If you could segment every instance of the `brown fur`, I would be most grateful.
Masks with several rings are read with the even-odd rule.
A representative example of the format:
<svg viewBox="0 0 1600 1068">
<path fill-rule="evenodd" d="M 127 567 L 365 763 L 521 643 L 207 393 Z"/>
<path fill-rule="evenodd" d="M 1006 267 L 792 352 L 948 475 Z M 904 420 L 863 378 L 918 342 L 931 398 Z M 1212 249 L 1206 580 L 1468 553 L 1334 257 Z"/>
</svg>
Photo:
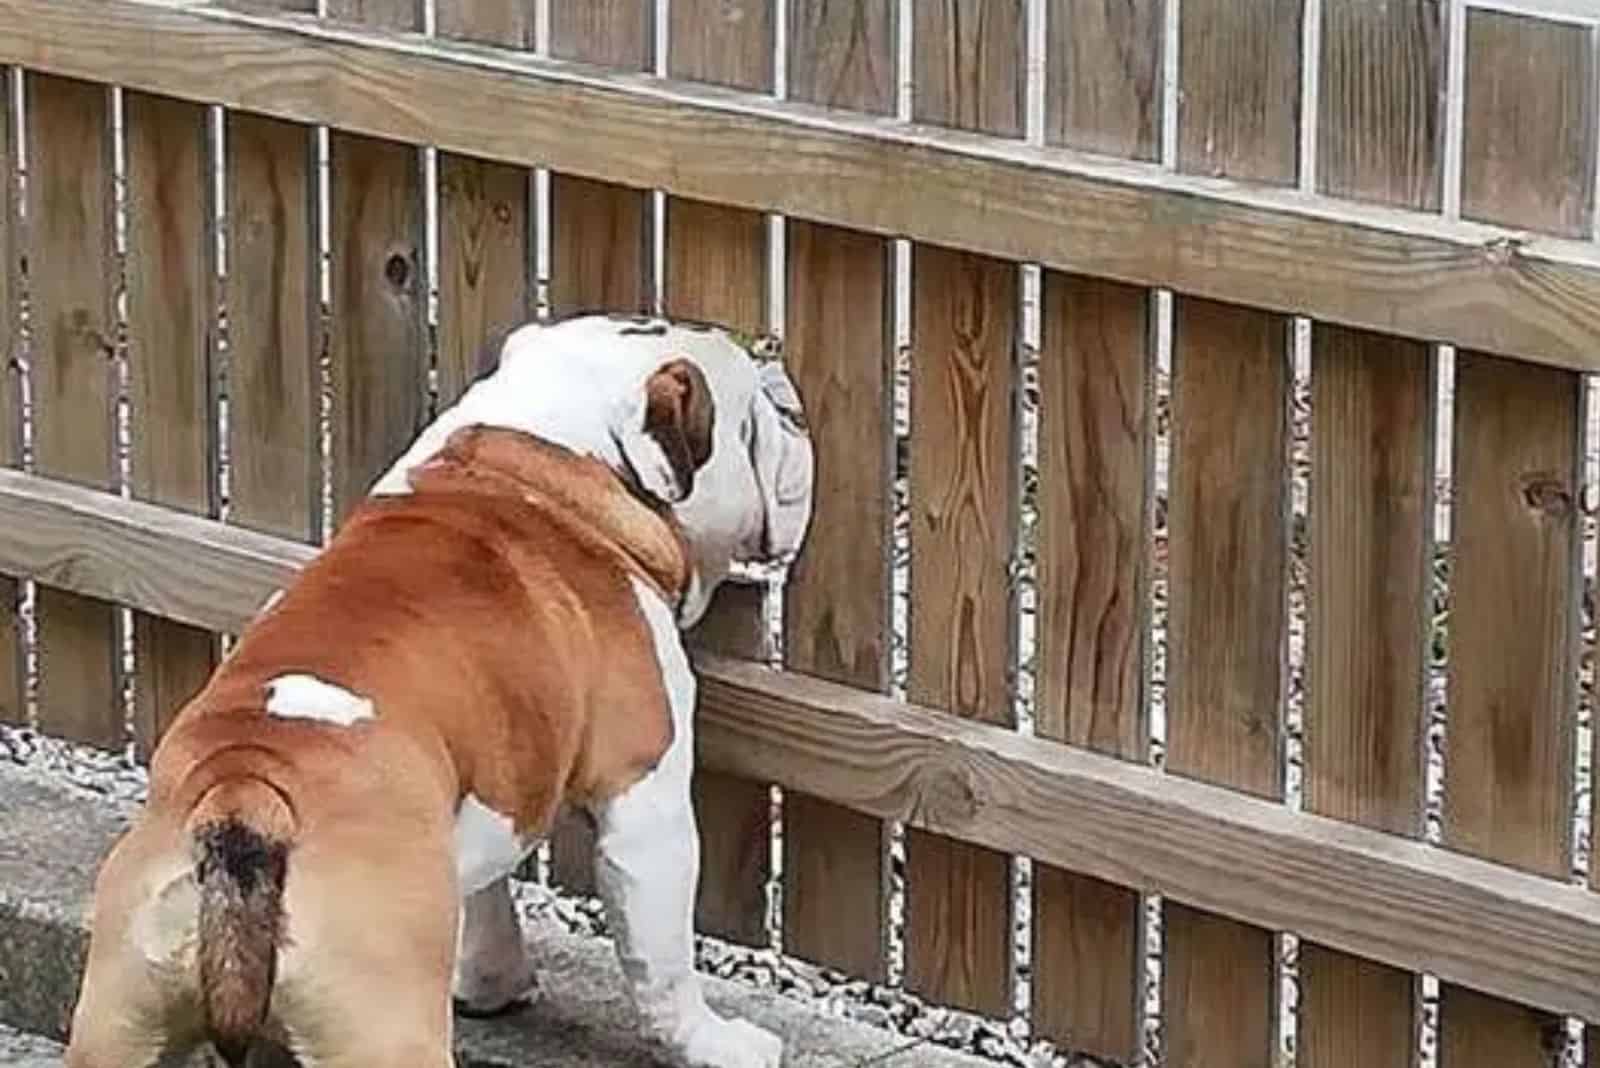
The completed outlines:
<svg viewBox="0 0 1600 1068">
<path fill-rule="evenodd" d="M 708 384 L 698 366 L 688 359 L 681 358 L 670 361 L 657 370 L 646 383 L 646 405 L 644 428 L 658 443 L 673 469 L 676 480 L 684 496 L 692 492 L 695 473 L 706 461 L 711 452 L 715 415 Z"/>
<path fill-rule="evenodd" d="M 207 1035 L 235 1043 L 281 1029 L 319 1062 L 449 1064 L 449 981 L 457 917 L 452 830 L 458 799 L 471 793 L 528 836 L 548 831 L 560 805 L 609 797 L 640 779 L 665 752 L 673 732 L 652 638 L 627 579 L 635 575 L 676 597 L 687 581 L 684 545 L 664 516 L 632 496 L 604 466 L 517 432 L 469 427 L 413 476 L 414 494 L 365 501 L 274 607 L 252 624 L 203 690 L 181 711 L 153 758 L 147 811 L 109 857 L 97 887 L 94 937 L 68 1059 L 71 1068 L 148 1064 L 151 1051 Z M 347 727 L 265 714 L 266 685 L 286 673 L 307 673 L 372 700 L 378 716 Z M 198 959 L 148 960 L 163 928 L 150 887 L 177 886 L 199 856 Z"/>
</svg>

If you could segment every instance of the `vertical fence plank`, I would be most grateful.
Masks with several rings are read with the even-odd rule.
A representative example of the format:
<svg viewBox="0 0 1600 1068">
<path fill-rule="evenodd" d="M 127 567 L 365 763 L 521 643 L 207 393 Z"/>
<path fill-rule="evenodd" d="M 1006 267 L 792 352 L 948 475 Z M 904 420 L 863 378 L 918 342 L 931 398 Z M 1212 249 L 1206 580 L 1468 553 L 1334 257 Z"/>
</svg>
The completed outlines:
<svg viewBox="0 0 1600 1068">
<path fill-rule="evenodd" d="M 650 308 L 650 194 L 646 191 L 573 176 L 553 174 L 550 187 L 551 255 L 550 301 L 557 317 L 584 310 L 641 311 Z M 651 0 L 551 0 L 550 50 L 554 56 L 629 70 L 650 70 L 653 64 L 653 14 Z"/>
<path fill-rule="evenodd" d="M 423 424 L 429 357 L 424 327 L 426 278 L 423 262 L 423 217 L 421 161 L 416 147 L 335 130 L 331 137 L 333 277 L 332 338 L 332 436 L 335 525 L 365 496 L 373 480 L 401 453 Z M 418 0 L 329 0 L 327 15 L 391 29 L 413 30 L 421 26 Z"/>
<path fill-rule="evenodd" d="M 1170 518 L 1168 765 L 1170 771 L 1275 798 L 1282 792 L 1281 655 L 1284 617 L 1285 479 L 1283 468 L 1288 355 L 1286 321 L 1271 314 L 1179 298 L 1174 309 L 1173 449 Z M 1185 171 L 1288 184 L 1296 178 L 1301 3 L 1297 0 L 1236 4 L 1223 0 L 1186 0 L 1181 6 L 1178 164 Z M 1171 904 L 1166 914 L 1165 1023 L 1168 1055 L 1173 1066 L 1265 1066 L 1272 1060 L 1275 974 L 1273 933 Z"/>
<path fill-rule="evenodd" d="M 1456 381 L 1456 506 L 1449 692 L 1451 704 L 1446 772 L 1445 841 L 1453 848 L 1557 878 L 1567 871 L 1573 732 L 1571 670 L 1574 635 L 1572 617 L 1581 375 L 1465 352 L 1458 357 Z M 1544 1065 L 1543 1032 L 1559 1021 L 1515 1005 L 1446 986 L 1441 1013 L 1441 1050 L 1452 1066 Z"/>
<path fill-rule="evenodd" d="M 1145 596 L 1145 509 L 1150 339 L 1148 291 L 1114 283 L 1047 272 L 1044 283 L 1040 371 L 1037 734 L 1127 759 L 1142 759 L 1148 746 L 1141 669 Z M 1137 1047 L 1139 897 L 1135 891 L 1041 864 L 1035 866 L 1035 961 L 1034 1018 L 1041 1031 L 1081 1051 L 1122 1061 L 1133 1060 Z"/>
<path fill-rule="evenodd" d="M 911 466 L 911 643 L 908 694 L 912 700 L 950 710 L 956 716 L 1010 723 L 1008 665 L 1010 637 L 1008 567 L 1013 544 L 1013 382 L 1018 273 L 1012 264 L 931 246 L 917 246 L 913 253 L 913 364 Z M 998 1016 L 1009 1012 L 1009 861 L 1003 854 L 920 831 L 907 834 L 906 986 L 933 1000 Z"/>
<path fill-rule="evenodd" d="M 1590 28 L 1488 11 L 1472 11 L 1467 22 L 1465 121 L 1463 135 L 1462 212 L 1465 217 L 1579 237 L 1588 236 L 1593 204 L 1596 125 L 1596 73 Z"/>
<path fill-rule="evenodd" d="M 208 116 L 204 105 L 130 92 L 125 97 L 128 174 L 128 332 L 132 430 L 132 492 L 135 497 L 168 507 L 209 515 L 213 504 L 212 463 L 211 355 L 215 292 L 211 247 Z M 206 631 L 135 612 L 135 744 L 141 759 L 147 759 L 178 707 L 202 687 L 214 664 L 215 638 Z"/>
<path fill-rule="evenodd" d="M 767 787 L 752 781 L 697 769 L 693 785 L 694 802 L 702 845 L 701 877 L 696 912 L 696 930 L 741 943 L 765 945 L 769 940 L 766 927 L 767 898 L 766 887 L 769 871 L 771 806 Z M 766 587 L 757 585 L 728 583 L 722 585 L 705 617 L 686 638 L 691 647 L 723 655 L 765 661 L 772 651 L 765 620 Z"/>
<path fill-rule="evenodd" d="M 1419 834 L 1423 800 L 1423 639 L 1427 615 L 1431 400 L 1427 347 L 1419 343 L 1319 325 L 1314 336 L 1312 517 L 1305 809 L 1409 837 Z M 1301 946 L 1302 1058 L 1309 1068 L 1357 1064 L 1400 1068 L 1411 1063 L 1415 979 L 1405 972 L 1306 943 Z"/>
<path fill-rule="evenodd" d="M 792 572 L 785 602 L 786 666 L 833 680 L 882 692 L 889 684 L 892 452 L 892 272 L 888 242 L 882 238 L 794 220 L 788 230 L 788 361 L 814 426 L 829 428 L 817 437 L 819 480 L 812 531 Z M 886 859 L 883 822 L 792 790 L 785 795 L 784 944 L 786 952 L 876 980 L 885 978 Z M 881 114 L 893 112 L 895 101 L 894 4 L 881 0 L 846 6 L 810 0 L 797 0 L 789 6 L 789 81 L 792 98 Z"/>
<path fill-rule="evenodd" d="M 1573 730 L 1573 670 L 1577 484 L 1581 467 L 1581 375 L 1464 352 L 1457 358 L 1455 449 L 1456 476 L 1444 837 L 1448 846 L 1557 878 L 1566 875 L 1569 849 Z M 1463 214 L 1517 226 L 1577 235 L 1587 231 L 1594 163 L 1594 75 L 1590 29 L 1477 10 L 1468 14 L 1462 173 Z M 1441 1006 L 1441 1055 L 1454 1068 L 1518 1067 L 1548 1064 L 1559 1019 L 1457 987 L 1445 986 Z"/>
<path fill-rule="evenodd" d="M 667 207 L 666 311 L 670 314 L 713 321 L 756 335 L 765 331 L 766 219 L 761 213 L 672 198 Z M 745 943 L 765 943 L 770 804 L 766 785 L 703 770 L 696 773 L 696 800 L 704 849 L 697 922 L 700 930 Z M 751 89 L 772 88 L 774 28 L 767 0 L 673 0 L 670 13 L 668 69 L 669 75 Z M 756 591 L 731 589 L 700 630 L 702 645 L 714 634 L 741 634 L 740 642 L 715 641 L 718 648 L 742 655 L 762 627 L 762 598 Z"/>
<path fill-rule="evenodd" d="M 962 716 L 1010 723 L 1008 570 L 1013 543 L 1013 401 L 1018 275 L 1017 266 L 939 247 L 913 248 L 913 357 L 911 468 L 911 639 L 908 696 Z M 1010 863 L 1006 855 L 919 831 L 909 831 L 906 840 L 906 986 L 933 1000 L 998 1016 L 1010 1012 Z M 1025 5 L 1017 1 L 940 0 L 914 6 L 913 117 L 920 121 L 1011 136 L 1021 134 L 1025 85 Z"/>
<path fill-rule="evenodd" d="M 1037 734 L 1129 759 L 1143 759 L 1147 749 L 1141 649 L 1145 610 L 1145 511 L 1150 342 L 1149 292 L 1092 279 L 1045 273 L 1040 366 Z M 1034 1024 L 1041 1033 L 1072 1049 L 1126 1062 L 1138 1056 L 1140 904 L 1138 892 L 1043 864 L 1034 865 Z M 1160 65 L 1165 27 L 1160 0 L 1137 0 L 1128 4 L 1071 3 L 1051 5 L 1047 22 L 1045 137 L 1054 144 L 1148 160 L 1159 155 Z"/>
<path fill-rule="evenodd" d="M 1292 185 L 1296 175 L 1301 0 L 1263 0 L 1243 4 L 1230 0 L 1184 0 L 1181 9 L 1179 117 L 1179 167 L 1183 171 Z"/>
<path fill-rule="evenodd" d="M 1311 568 L 1304 802 L 1306 810 L 1411 837 L 1419 834 L 1423 802 L 1424 631 L 1427 618 L 1431 461 L 1431 400 L 1427 348 L 1420 343 L 1320 325 L 1313 337 L 1313 443 Z M 1339 196 L 1424 209 L 1437 208 L 1441 192 L 1443 53 L 1442 4 L 1392 5 L 1360 0 L 1337 0 L 1324 6 L 1317 188 Z M 1350 1064 L 1396 1068 L 1411 1065 L 1417 978 L 1402 971 L 1303 942 L 1301 949 L 1301 1059 L 1307 1068 L 1338 1068 Z"/>
<path fill-rule="evenodd" d="M 30 279 L 34 347 L 32 360 L 36 463 L 38 473 L 106 489 L 113 484 L 114 308 L 115 275 L 112 224 L 112 176 L 109 91 L 103 86 L 54 77 L 30 75 L 27 89 L 29 161 Z M 114 607 L 104 602 L 41 587 L 36 601 L 40 664 L 39 712 L 41 728 L 51 734 L 116 750 L 125 743 L 123 711 L 115 680 L 117 653 Z"/>
<path fill-rule="evenodd" d="M 1442 198 L 1444 35 L 1442 3 L 1392 4 L 1374 0 L 1324 0 L 1320 86 L 1317 188 L 1330 195 L 1436 211 Z"/>
<path fill-rule="evenodd" d="M 1180 297 L 1175 310 L 1171 504 L 1168 770 L 1270 798 L 1281 795 L 1280 653 L 1284 618 L 1285 510 L 1283 460 L 1287 325 L 1281 318 L 1247 309 Z M 1169 903 L 1166 926 L 1166 1042 L 1174 1066 L 1264 1066 L 1272 1063 L 1273 935 L 1264 930 Z"/>
<path fill-rule="evenodd" d="M 775 26 L 771 0 L 671 0 L 668 33 L 669 46 L 668 69 L 672 77 L 758 91 L 770 90 L 774 84 Z"/>
<path fill-rule="evenodd" d="M 1020 136 L 1024 128 L 1025 100 L 1026 6 L 1023 0 L 927 0 L 914 6 L 913 115 L 914 120 L 1007 136 Z"/>
<path fill-rule="evenodd" d="M 1160 147 L 1161 95 L 1160 74 L 1164 31 L 1163 0 L 1129 0 L 1123 3 L 1071 2 L 1050 5 L 1047 43 L 1045 136 L 1049 143 L 1147 161 L 1158 159 Z"/>
<path fill-rule="evenodd" d="M 532 308 L 532 259 L 529 246 L 531 173 L 524 168 L 442 152 L 438 157 L 439 229 L 438 405 L 442 408 L 454 402 L 474 377 L 480 350 L 496 334 L 524 322 Z M 533 42 L 533 3 L 498 0 L 454 0 L 438 5 L 438 35 L 513 48 L 529 48 Z"/>
<path fill-rule="evenodd" d="M 318 329 L 312 132 L 309 128 L 242 112 L 229 113 L 226 126 L 229 271 L 229 422 L 231 469 L 230 520 L 256 530 L 300 540 L 313 539 L 320 505 L 318 423 L 319 402 L 318 363 L 322 332 Z"/>
<path fill-rule="evenodd" d="M 788 96 L 794 99 L 861 112 L 886 115 L 894 114 L 896 102 L 896 5 L 889 0 L 861 0 L 852 4 L 831 3 L 826 0 L 792 0 L 789 6 L 788 35 Z"/>
<path fill-rule="evenodd" d="M 20 467 L 22 460 L 22 421 L 20 367 L 20 304 L 21 296 L 19 219 L 16 210 L 17 144 L 12 127 L 11 69 L 0 66 L 0 467 Z M 19 584 L 8 576 L 0 576 L 0 723 L 20 724 L 26 721 L 22 643 L 19 614 Z"/>
</svg>

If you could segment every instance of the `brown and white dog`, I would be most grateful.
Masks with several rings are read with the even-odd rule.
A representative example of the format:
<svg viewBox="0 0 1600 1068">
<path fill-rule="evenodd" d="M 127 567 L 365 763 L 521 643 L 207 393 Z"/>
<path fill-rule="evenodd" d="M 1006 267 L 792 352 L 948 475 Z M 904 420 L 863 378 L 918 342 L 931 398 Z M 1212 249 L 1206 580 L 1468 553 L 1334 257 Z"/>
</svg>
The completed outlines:
<svg viewBox="0 0 1600 1068">
<path fill-rule="evenodd" d="M 733 561 L 777 561 L 797 552 L 810 517 L 814 458 L 795 391 L 777 363 L 760 363 L 722 331 L 665 321 L 591 316 L 519 329 L 505 341 L 498 366 L 423 433 L 288 590 L 274 596 L 202 690 L 181 711 L 153 757 L 148 805 L 104 863 L 96 887 L 90 953 L 66 1053 L 69 1068 L 133 1068 L 210 1042 L 234 1067 L 263 1038 L 288 1046 L 308 1068 L 371 1065 L 441 1068 L 453 1064 L 451 1002 L 495 1012 L 535 987 L 506 880 L 567 804 L 588 810 L 597 825 L 596 874 L 641 1025 L 679 1062 L 707 1068 L 777 1068 L 782 1042 L 772 1033 L 710 1011 L 692 967 L 692 916 L 700 849 L 690 797 L 694 680 L 678 631 L 698 619 Z"/>
</svg>

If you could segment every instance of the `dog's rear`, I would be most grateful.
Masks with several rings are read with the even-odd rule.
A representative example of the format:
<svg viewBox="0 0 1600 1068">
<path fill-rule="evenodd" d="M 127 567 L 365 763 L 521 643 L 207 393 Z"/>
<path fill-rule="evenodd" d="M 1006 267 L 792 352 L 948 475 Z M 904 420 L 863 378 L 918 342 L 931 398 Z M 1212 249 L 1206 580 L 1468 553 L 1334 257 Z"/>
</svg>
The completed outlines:
<svg viewBox="0 0 1600 1068">
<path fill-rule="evenodd" d="M 230 1068 L 239 1068 L 266 1022 L 284 929 L 283 896 L 289 849 L 294 830 L 292 813 L 278 789 L 261 779 L 245 778 L 220 783 L 205 794 L 189 820 L 198 889 L 197 966 L 202 1016 L 207 1037 Z"/>
<path fill-rule="evenodd" d="M 140 821 L 116 844 L 97 881 L 89 958 L 72 1023 L 67 1068 L 139 1068 L 211 1044 L 228 1065 L 238 1068 L 262 1040 L 291 1048 L 318 1064 L 389 1063 L 448 1068 L 452 1035 L 448 994 L 455 933 L 455 902 L 447 811 L 431 792 L 415 806 L 359 806 L 369 782 L 357 775 L 351 787 L 324 779 L 272 782 L 270 772 L 234 771 L 202 783 L 156 791 Z M 331 826 L 307 826 L 290 800 L 310 796 L 353 814 Z M 380 737 L 390 767 L 406 767 Z M 397 851 L 388 835 L 397 833 L 410 849 Z"/>
<path fill-rule="evenodd" d="M 209 1041 L 230 1066 L 241 1067 L 267 1021 L 284 933 L 283 897 L 295 829 L 292 811 L 279 791 L 259 777 L 224 778 L 209 787 L 180 823 L 160 813 L 144 818 L 116 845 L 101 872 L 97 885 L 93 940 L 83 990 L 74 1018 L 67 1064 L 77 1067 L 151 1064 L 163 1054 Z"/>
</svg>

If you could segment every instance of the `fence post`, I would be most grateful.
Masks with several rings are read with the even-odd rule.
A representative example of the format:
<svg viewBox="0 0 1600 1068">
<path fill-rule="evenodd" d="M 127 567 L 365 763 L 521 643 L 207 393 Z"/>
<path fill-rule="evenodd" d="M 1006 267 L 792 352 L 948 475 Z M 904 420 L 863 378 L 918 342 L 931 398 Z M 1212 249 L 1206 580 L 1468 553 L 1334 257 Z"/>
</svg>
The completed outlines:
<svg viewBox="0 0 1600 1068">
<path fill-rule="evenodd" d="M 787 360 L 814 431 L 818 476 L 813 520 L 803 552 L 792 571 L 785 601 L 786 667 L 879 692 L 890 685 L 893 438 L 892 432 L 893 272 L 888 240 L 793 219 L 787 225 Z M 886 855 L 883 822 L 792 790 L 785 793 L 784 860 L 784 948 L 787 953 L 879 981 L 886 977 Z M 790 0 L 787 81 L 791 99 L 893 115 L 896 98 L 895 4 L 890 0 L 868 0 L 850 7 L 812 0 Z"/>
<path fill-rule="evenodd" d="M 206 106 L 129 91 L 124 98 L 128 170 L 128 324 L 133 496 L 170 507 L 210 515 L 214 505 L 212 381 L 213 331 L 217 312 Z M 140 759 L 148 759 L 172 715 L 206 682 L 215 661 L 216 638 L 208 632 L 135 612 L 135 740 Z"/>
<path fill-rule="evenodd" d="M 29 146 L 30 292 L 34 340 L 32 366 L 36 470 L 41 474 L 111 490 L 114 484 L 113 416 L 116 343 L 110 88 L 69 79 L 29 74 L 26 98 Z M 125 715 L 116 683 L 117 650 L 115 608 L 106 602 L 40 586 L 36 602 L 40 667 L 39 714 L 41 729 L 51 734 L 119 751 L 126 742 Z"/>
<path fill-rule="evenodd" d="M 1306 810 L 1416 838 L 1422 831 L 1427 667 L 1424 657 L 1431 600 L 1434 411 L 1428 349 L 1421 343 L 1317 324 L 1312 335 L 1312 434 L 1304 803 Z M 1444 89 L 1442 5 L 1376 5 L 1341 1 L 1324 6 L 1315 174 L 1301 183 L 1332 194 L 1423 209 L 1438 209 L 1441 194 L 1442 150 L 1439 101 Z M 1303 1068 L 1341 1068 L 1352 1063 L 1381 1068 L 1410 1068 L 1416 1031 L 1417 975 L 1303 942 L 1300 951 L 1300 1055 Z"/>
</svg>

